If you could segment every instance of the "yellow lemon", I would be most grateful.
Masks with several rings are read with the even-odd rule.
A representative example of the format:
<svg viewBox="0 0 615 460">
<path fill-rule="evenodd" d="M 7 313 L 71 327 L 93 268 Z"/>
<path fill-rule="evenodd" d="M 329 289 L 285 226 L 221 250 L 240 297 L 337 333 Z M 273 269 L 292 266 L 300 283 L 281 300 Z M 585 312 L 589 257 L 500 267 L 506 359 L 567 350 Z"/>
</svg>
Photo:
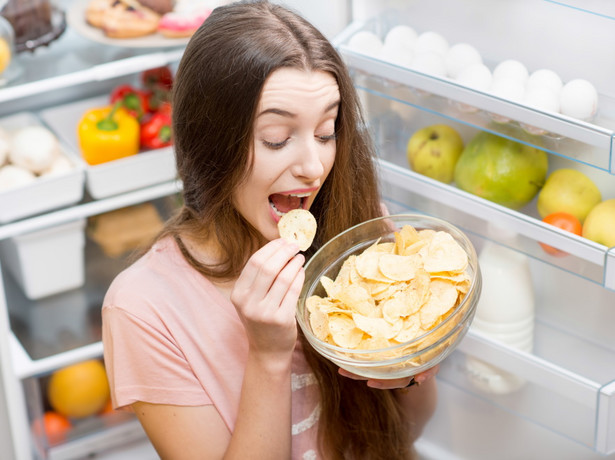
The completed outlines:
<svg viewBox="0 0 615 460">
<path fill-rule="evenodd" d="M 55 411 L 69 418 L 81 418 L 96 414 L 103 409 L 109 397 L 109 387 L 106 372 L 103 364 L 97 360 L 89 360 L 63 368 L 53 373 L 49 381 L 47 394 L 49 402 Z"/>
<path fill-rule="evenodd" d="M 11 60 L 11 51 L 8 42 L 0 37 L 0 74 L 7 68 Z"/>
</svg>

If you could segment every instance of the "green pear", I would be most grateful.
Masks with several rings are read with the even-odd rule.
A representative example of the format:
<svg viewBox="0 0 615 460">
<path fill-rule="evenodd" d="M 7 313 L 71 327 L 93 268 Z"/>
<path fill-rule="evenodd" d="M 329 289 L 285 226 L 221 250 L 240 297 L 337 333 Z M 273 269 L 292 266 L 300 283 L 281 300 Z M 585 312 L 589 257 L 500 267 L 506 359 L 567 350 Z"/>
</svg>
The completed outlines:
<svg viewBox="0 0 615 460">
<path fill-rule="evenodd" d="M 608 247 L 615 247 L 615 199 L 610 199 L 601 202 L 592 208 L 587 216 L 583 225 L 582 236 L 588 239 Z"/>
<path fill-rule="evenodd" d="M 566 212 L 573 215 L 583 223 L 591 209 L 599 203 L 602 199 L 600 190 L 592 180 L 582 172 L 574 169 L 568 169 L 564 168 L 555 170 L 548 176 L 544 186 L 538 194 L 537 205 L 538 212 L 542 218 L 550 214 L 557 212 Z"/>
<path fill-rule="evenodd" d="M 482 130 L 467 144 L 456 165 L 454 178 L 457 186 L 463 190 L 512 209 L 520 209 L 534 198 L 544 183 L 548 168 L 548 158 L 545 152 L 532 146 L 490 133 Z"/>
<path fill-rule="evenodd" d="M 418 173 L 432 178 L 445 183 L 450 183 L 453 179 L 455 165 L 463 149 L 463 141 L 460 135 L 455 129 L 448 125 L 444 124 L 437 124 L 422 128 L 415 132 L 408 141 L 407 148 L 407 159 L 412 169 Z"/>
</svg>

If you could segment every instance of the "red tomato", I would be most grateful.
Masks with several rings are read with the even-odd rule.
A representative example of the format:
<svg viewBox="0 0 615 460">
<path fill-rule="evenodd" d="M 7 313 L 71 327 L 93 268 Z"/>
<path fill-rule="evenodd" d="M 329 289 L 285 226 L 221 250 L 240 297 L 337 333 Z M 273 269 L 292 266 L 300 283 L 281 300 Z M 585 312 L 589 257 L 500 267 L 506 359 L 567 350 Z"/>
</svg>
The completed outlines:
<svg viewBox="0 0 615 460">
<path fill-rule="evenodd" d="M 43 436 L 43 431 L 50 444 L 56 444 L 64 440 L 68 431 L 72 428 L 72 424 L 68 418 L 54 411 L 48 411 L 40 418 L 35 420 L 32 425 L 32 429 L 35 435 L 39 437 Z"/>
<path fill-rule="evenodd" d="M 564 212 L 556 212 L 545 216 L 542 222 L 544 222 L 580 236 L 582 232 L 582 224 L 576 217 L 571 214 Z M 556 256 L 563 256 L 568 254 L 544 243 L 539 243 L 543 250 L 549 254 Z"/>
</svg>

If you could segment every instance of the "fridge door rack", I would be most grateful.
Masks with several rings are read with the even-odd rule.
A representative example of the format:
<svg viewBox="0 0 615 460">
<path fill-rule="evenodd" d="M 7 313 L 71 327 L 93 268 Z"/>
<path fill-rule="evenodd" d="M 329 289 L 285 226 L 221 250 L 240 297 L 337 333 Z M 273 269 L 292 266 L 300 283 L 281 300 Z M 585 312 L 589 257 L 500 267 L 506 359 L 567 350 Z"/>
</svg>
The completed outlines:
<svg viewBox="0 0 615 460">
<path fill-rule="evenodd" d="M 379 17 L 366 21 L 357 21 L 349 25 L 336 39 L 335 43 L 340 53 L 348 65 L 356 74 L 358 87 L 364 86 L 361 78 L 371 79 L 376 78 L 381 80 L 382 85 L 392 92 L 399 91 L 406 102 L 437 112 L 444 116 L 513 137 L 525 143 L 532 143 L 539 148 L 602 169 L 615 175 L 615 99 L 605 94 L 599 94 L 599 109 L 594 119 L 590 121 L 579 120 L 559 113 L 542 111 L 521 103 L 509 100 L 465 86 L 448 77 L 429 74 L 392 63 L 381 58 L 357 51 L 349 46 L 349 40 L 356 32 L 369 31 L 383 37 L 391 26 L 397 25 L 406 11 L 389 11 Z M 557 9 L 565 16 L 570 6 L 525 0 L 526 8 Z M 445 0 L 441 0 L 429 6 L 421 4 L 423 17 L 416 19 L 418 24 L 421 20 L 429 22 L 425 17 L 429 8 L 451 9 L 460 8 Z M 594 13 L 589 15 L 597 30 L 605 22 L 612 24 L 614 18 Z M 497 2 L 482 2 L 475 7 L 484 9 L 485 16 L 492 10 L 499 13 Z M 463 35 L 457 27 L 451 26 L 447 34 Z M 485 56 L 484 61 L 491 68 L 495 67 L 496 61 Z M 528 135 L 527 130 L 542 133 L 539 135 Z M 510 122 L 498 123 L 494 121 L 503 118 Z M 589 53 L 591 43 L 582 52 Z M 412 13 L 422 14 L 416 8 Z"/>
<path fill-rule="evenodd" d="M 497 241 L 498 236 L 491 234 L 485 234 L 485 222 L 497 222 L 503 227 L 524 236 L 516 241 L 514 249 L 525 253 L 529 256 L 543 261 L 596 283 L 615 292 L 615 248 L 608 248 L 582 237 L 563 231 L 526 214 L 505 207 L 463 191 L 451 185 L 445 184 L 383 159 L 379 159 L 379 164 L 384 183 L 385 190 L 398 201 L 409 203 L 415 208 L 423 212 L 434 213 L 434 203 L 438 203 L 437 213 L 444 218 L 459 222 L 472 232 Z M 550 245 L 568 253 L 566 257 L 554 257 L 542 251 L 538 243 L 542 241 L 548 241 Z M 502 244 L 511 245 L 510 241 L 498 241 Z M 416 195 L 423 199 L 415 199 Z"/>
</svg>

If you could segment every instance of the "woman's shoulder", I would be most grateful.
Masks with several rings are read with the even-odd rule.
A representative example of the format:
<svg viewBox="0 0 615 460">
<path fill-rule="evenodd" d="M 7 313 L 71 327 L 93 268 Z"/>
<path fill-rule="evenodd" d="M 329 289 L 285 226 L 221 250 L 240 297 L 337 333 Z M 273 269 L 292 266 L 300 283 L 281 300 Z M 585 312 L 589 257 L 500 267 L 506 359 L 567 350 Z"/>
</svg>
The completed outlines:
<svg viewBox="0 0 615 460">
<path fill-rule="evenodd" d="M 156 242 L 145 254 L 117 275 L 110 285 L 104 299 L 103 308 L 120 307 L 134 313 L 138 310 L 154 305 L 159 308 L 175 304 L 187 294 L 199 290 L 199 297 L 206 293 L 216 294 L 216 287 L 186 262 L 173 238 L 168 237 Z"/>
</svg>

